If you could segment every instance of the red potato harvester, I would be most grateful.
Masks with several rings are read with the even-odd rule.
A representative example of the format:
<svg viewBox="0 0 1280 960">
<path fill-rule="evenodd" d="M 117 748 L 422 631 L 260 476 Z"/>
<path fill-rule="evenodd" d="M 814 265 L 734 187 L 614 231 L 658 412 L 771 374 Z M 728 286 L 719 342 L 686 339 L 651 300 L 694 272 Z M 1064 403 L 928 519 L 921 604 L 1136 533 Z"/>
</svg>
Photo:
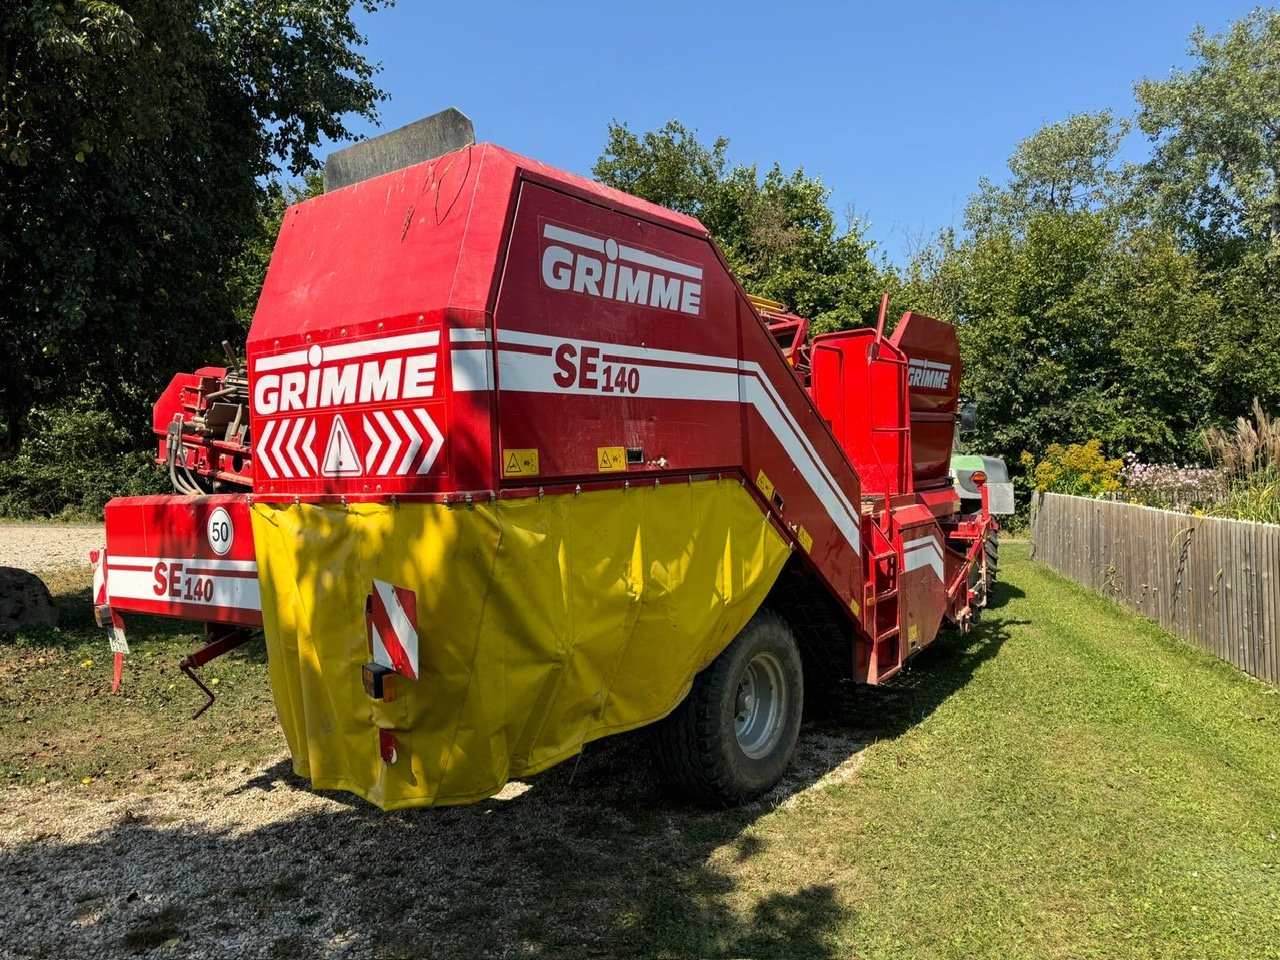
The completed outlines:
<svg viewBox="0 0 1280 960">
<path fill-rule="evenodd" d="M 247 342 L 247 360 L 176 376 L 155 407 L 155 431 L 175 495 L 116 499 L 106 506 L 107 548 L 95 557 L 97 611 L 120 661 L 127 648 L 122 613 L 159 614 L 206 622 L 211 642 L 182 661 L 188 673 L 263 629 L 274 696 L 296 770 L 320 788 L 347 789 L 386 809 L 473 801 L 575 754 L 591 739 L 654 723 L 663 770 L 690 795 L 735 803 L 769 790 L 793 754 L 807 678 L 882 683 L 933 640 L 945 620 L 966 629 L 987 596 L 984 541 L 996 527 L 987 510 L 963 516 L 947 471 L 962 367 L 952 326 L 908 312 L 886 338 L 883 306 L 878 327 L 807 337 L 808 322 L 778 304 L 747 296 L 699 221 L 487 144 L 476 144 L 463 115 L 449 111 L 330 157 L 325 193 L 287 211 Z"/>
</svg>

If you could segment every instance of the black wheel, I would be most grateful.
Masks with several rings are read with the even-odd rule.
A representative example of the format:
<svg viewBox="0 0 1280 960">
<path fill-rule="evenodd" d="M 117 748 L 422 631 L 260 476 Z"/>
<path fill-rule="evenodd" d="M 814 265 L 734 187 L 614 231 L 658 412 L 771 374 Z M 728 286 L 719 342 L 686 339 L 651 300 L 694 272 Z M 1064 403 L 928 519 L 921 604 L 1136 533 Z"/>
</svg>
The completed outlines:
<svg viewBox="0 0 1280 960">
<path fill-rule="evenodd" d="M 792 759 L 799 731 L 804 695 L 801 659 L 792 632 L 785 622 L 774 612 L 762 608 L 718 657 L 696 677 L 688 697 L 655 729 L 660 767 L 667 779 L 683 792 L 699 801 L 737 805 L 765 793 L 779 781 Z"/>
<path fill-rule="evenodd" d="M 985 544 L 986 564 L 986 593 L 989 598 L 997 579 L 999 562 L 999 531 L 992 531 Z"/>
</svg>

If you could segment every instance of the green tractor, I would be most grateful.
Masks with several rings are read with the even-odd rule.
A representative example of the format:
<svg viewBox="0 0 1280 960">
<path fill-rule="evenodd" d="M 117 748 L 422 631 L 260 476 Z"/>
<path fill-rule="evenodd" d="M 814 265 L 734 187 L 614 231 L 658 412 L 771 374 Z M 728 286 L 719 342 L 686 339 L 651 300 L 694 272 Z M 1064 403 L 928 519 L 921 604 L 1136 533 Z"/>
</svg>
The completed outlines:
<svg viewBox="0 0 1280 960">
<path fill-rule="evenodd" d="M 963 514 L 978 513 L 982 505 L 982 489 L 986 487 L 989 512 L 996 516 L 1008 516 L 1015 512 L 1014 492 L 1007 465 L 999 458 L 962 452 L 961 432 L 971 430 L 976 422 L 977 405 L 970 403 L 962 406 L 956 429 L 956 436 L 950 463 L 950 476 L 960 497 Z M 999 552 L 999 531 L 992 533 L 986 544 L 985 592 L 989 592 L 997 577 Z M 975 577 L 981 576 L 981 571 L 975 571 Z"/>
</svg>

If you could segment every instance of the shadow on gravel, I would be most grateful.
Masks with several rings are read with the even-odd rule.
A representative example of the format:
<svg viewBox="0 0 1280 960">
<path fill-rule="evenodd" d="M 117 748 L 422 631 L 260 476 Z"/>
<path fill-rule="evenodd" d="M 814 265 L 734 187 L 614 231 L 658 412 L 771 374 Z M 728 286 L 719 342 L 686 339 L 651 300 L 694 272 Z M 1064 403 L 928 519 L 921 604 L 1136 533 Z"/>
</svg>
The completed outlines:
<svg viewBox="0 0 1280 960">
<path fill-rule="evenodd" d="M 968 635 L 945 635 L 916 659 L 909 674 L 886 687 L 842 691 L 807 716 L 797 760 L 784 783 L 759 803 L 738 809 L 706 810 L 687 806 L 662 787 L 643 731 L 590 744 L 583 755 L 485 802 L 466 807 L 384 813 L 345 795 L 333 795 L 336 804 L 299 803 L 301 811 L 257 828 L 236 827 L 260 803 L 265 810 L 286 808 L 306 786 L 284 762 L 197 801 L 210 808 L 196 829 L 178 817 L 149 815 L 145 799 L 110 828 L 77 843 L 41 840 L 0 850 L 0 878 L 27 895 L 0 920 L 0 955 L 34 956 L 101 955 L 320 957 L 836 957 L 838 936 L 857 921 L 834 887 L 820 882 L 766 895 L 737 889 L 737 879 L 718 865 L 770 857 L 769 843 L 747 828 L 877 740 L 895 737 L 932 712 L 998 652 L 1008 635 L 997 612 L 1009 587 L 1001 587 L 984 621 Z"/>
</svg>

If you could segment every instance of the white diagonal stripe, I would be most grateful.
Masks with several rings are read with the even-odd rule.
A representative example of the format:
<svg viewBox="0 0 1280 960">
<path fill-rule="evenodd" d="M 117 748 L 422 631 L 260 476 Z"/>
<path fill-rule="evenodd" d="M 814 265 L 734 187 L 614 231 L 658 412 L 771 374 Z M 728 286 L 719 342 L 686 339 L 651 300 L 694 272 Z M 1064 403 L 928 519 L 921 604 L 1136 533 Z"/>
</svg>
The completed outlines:
<svg viewBox="0 0 1280 960">
<path fill-rule="evenodd" d="M 375 417 L 382 428 L 389 442 L 388 448 L 384 458 L 378 468 L 377 473 L 383 475 L 388 474 L 396 454 L 402 446 L 402 441 L 399 434 L 395 429 L 383 411 L 375 411 Z"/>
<path fill-rule="evenodd" d="M 257 458 L 272 479 L 278 479 L 279 475 L 271 461 L 268 444 L 272 433 L 276 425 L 276 421 L 268 421 L 258 439 L 257 448 Z"/>
<path fill-rule="evenodd" d="M 292 418 L 285 418 L 280 420 L 271 449 L 274 459 L 285 477 L 290 479 L 294 477 L 286 456 L 282 451 L 282 443 L 286 438 L 289 428 L 293 421 Z"/>
<path fill-rule="evenodd" d="M 414 427 L 404 410 L 398 408 L 394 413 L 410 442 L 402 460 L 397 468 L 396 473 L 403 475 L 408 473 L 413 461 L 422 445 L 422 437 Z"/>
<path fill-rule="evenodd" d="M 366 454 L 365 463 L 365 473 L 372 473 L 377 454 L 381 448 L 383 441 L 381 436 L 367 415 L 362 418 L 366 437 L 370 441 L 370 446 Z"/>
<path fill-rule="evenodd" d="M 310 464 L 312 476 L 318 476 L 319 472 L 318 461 L 314 449 L 314 441 L 317 431 L 316 423 L 314 419 L 309 420 L 309 427 L 303 443 L 303 451 L 306 455 L 308 463 Z"/>
<path fill-rule="evenodd" d="M 417 679 L 419 666 L 418 649 L 418 636 L 416 628 L 410 621 L 401 603 L 393 585 L 384 581 L 374 580 L 373 585 L 378 592 L 388 616 L 388 620 L 408 659 L 412 670 L 412 679 Z"/>
<path fill-rule="evenodd" d="M 945 566 L 942 548 L 935 536 L 929 535 L 905 542 L 903 546 L 903 569 L 904 573 L 927 567 L 931 568 L 940 581 L 945 580 Z"/>
<path fill-rule="evenodd" d="M 299 477 L 305 477 L 309 475 L 305 465 L 299 455 L 298 444 L 304 428 L 309 418 L 298 417 L 287 441 L 286 445 L 289 458 L 297 468 Z"/>
<path fill-rule="evenodd" d="M 653 349 L 634 345 L 575 340 L 569 341 L 582 348 L 594 348 L 642 367 L 643 371 L 638 396 L 662 399 L 750 403 L 754 407 L 789 456 L 854 553 L 861 555 L 860 511 L 855 508 L 758 363 L 719 356 Z M 518 331 L 498 330 L 497 373 L 502 389 L 538 393 L 600 395 L 600 391 L 572 385 L 563 389 L 554 383 L 555 365 L 552 357 L 501 349 L 502 343 L 551 348 L 566 341 L 562 338 Z M 665 363 L 693 364 L 719 369 L 697 370 L 661 365 Z M 455 374 L 454 392 L 462 391 Z M 453 351 L 454 358 L 465 351 Z"/>
<path fill-rule="evenodd" d="M 415 414 L 425 430 L 431 438 L 431 443 L 427 450 L 417 471 L 419 475 L 426 474 L 435 463 L 443 444 L 443 435 L 427 411 L 420 408 L 415 410 Z"/>
</svg>

